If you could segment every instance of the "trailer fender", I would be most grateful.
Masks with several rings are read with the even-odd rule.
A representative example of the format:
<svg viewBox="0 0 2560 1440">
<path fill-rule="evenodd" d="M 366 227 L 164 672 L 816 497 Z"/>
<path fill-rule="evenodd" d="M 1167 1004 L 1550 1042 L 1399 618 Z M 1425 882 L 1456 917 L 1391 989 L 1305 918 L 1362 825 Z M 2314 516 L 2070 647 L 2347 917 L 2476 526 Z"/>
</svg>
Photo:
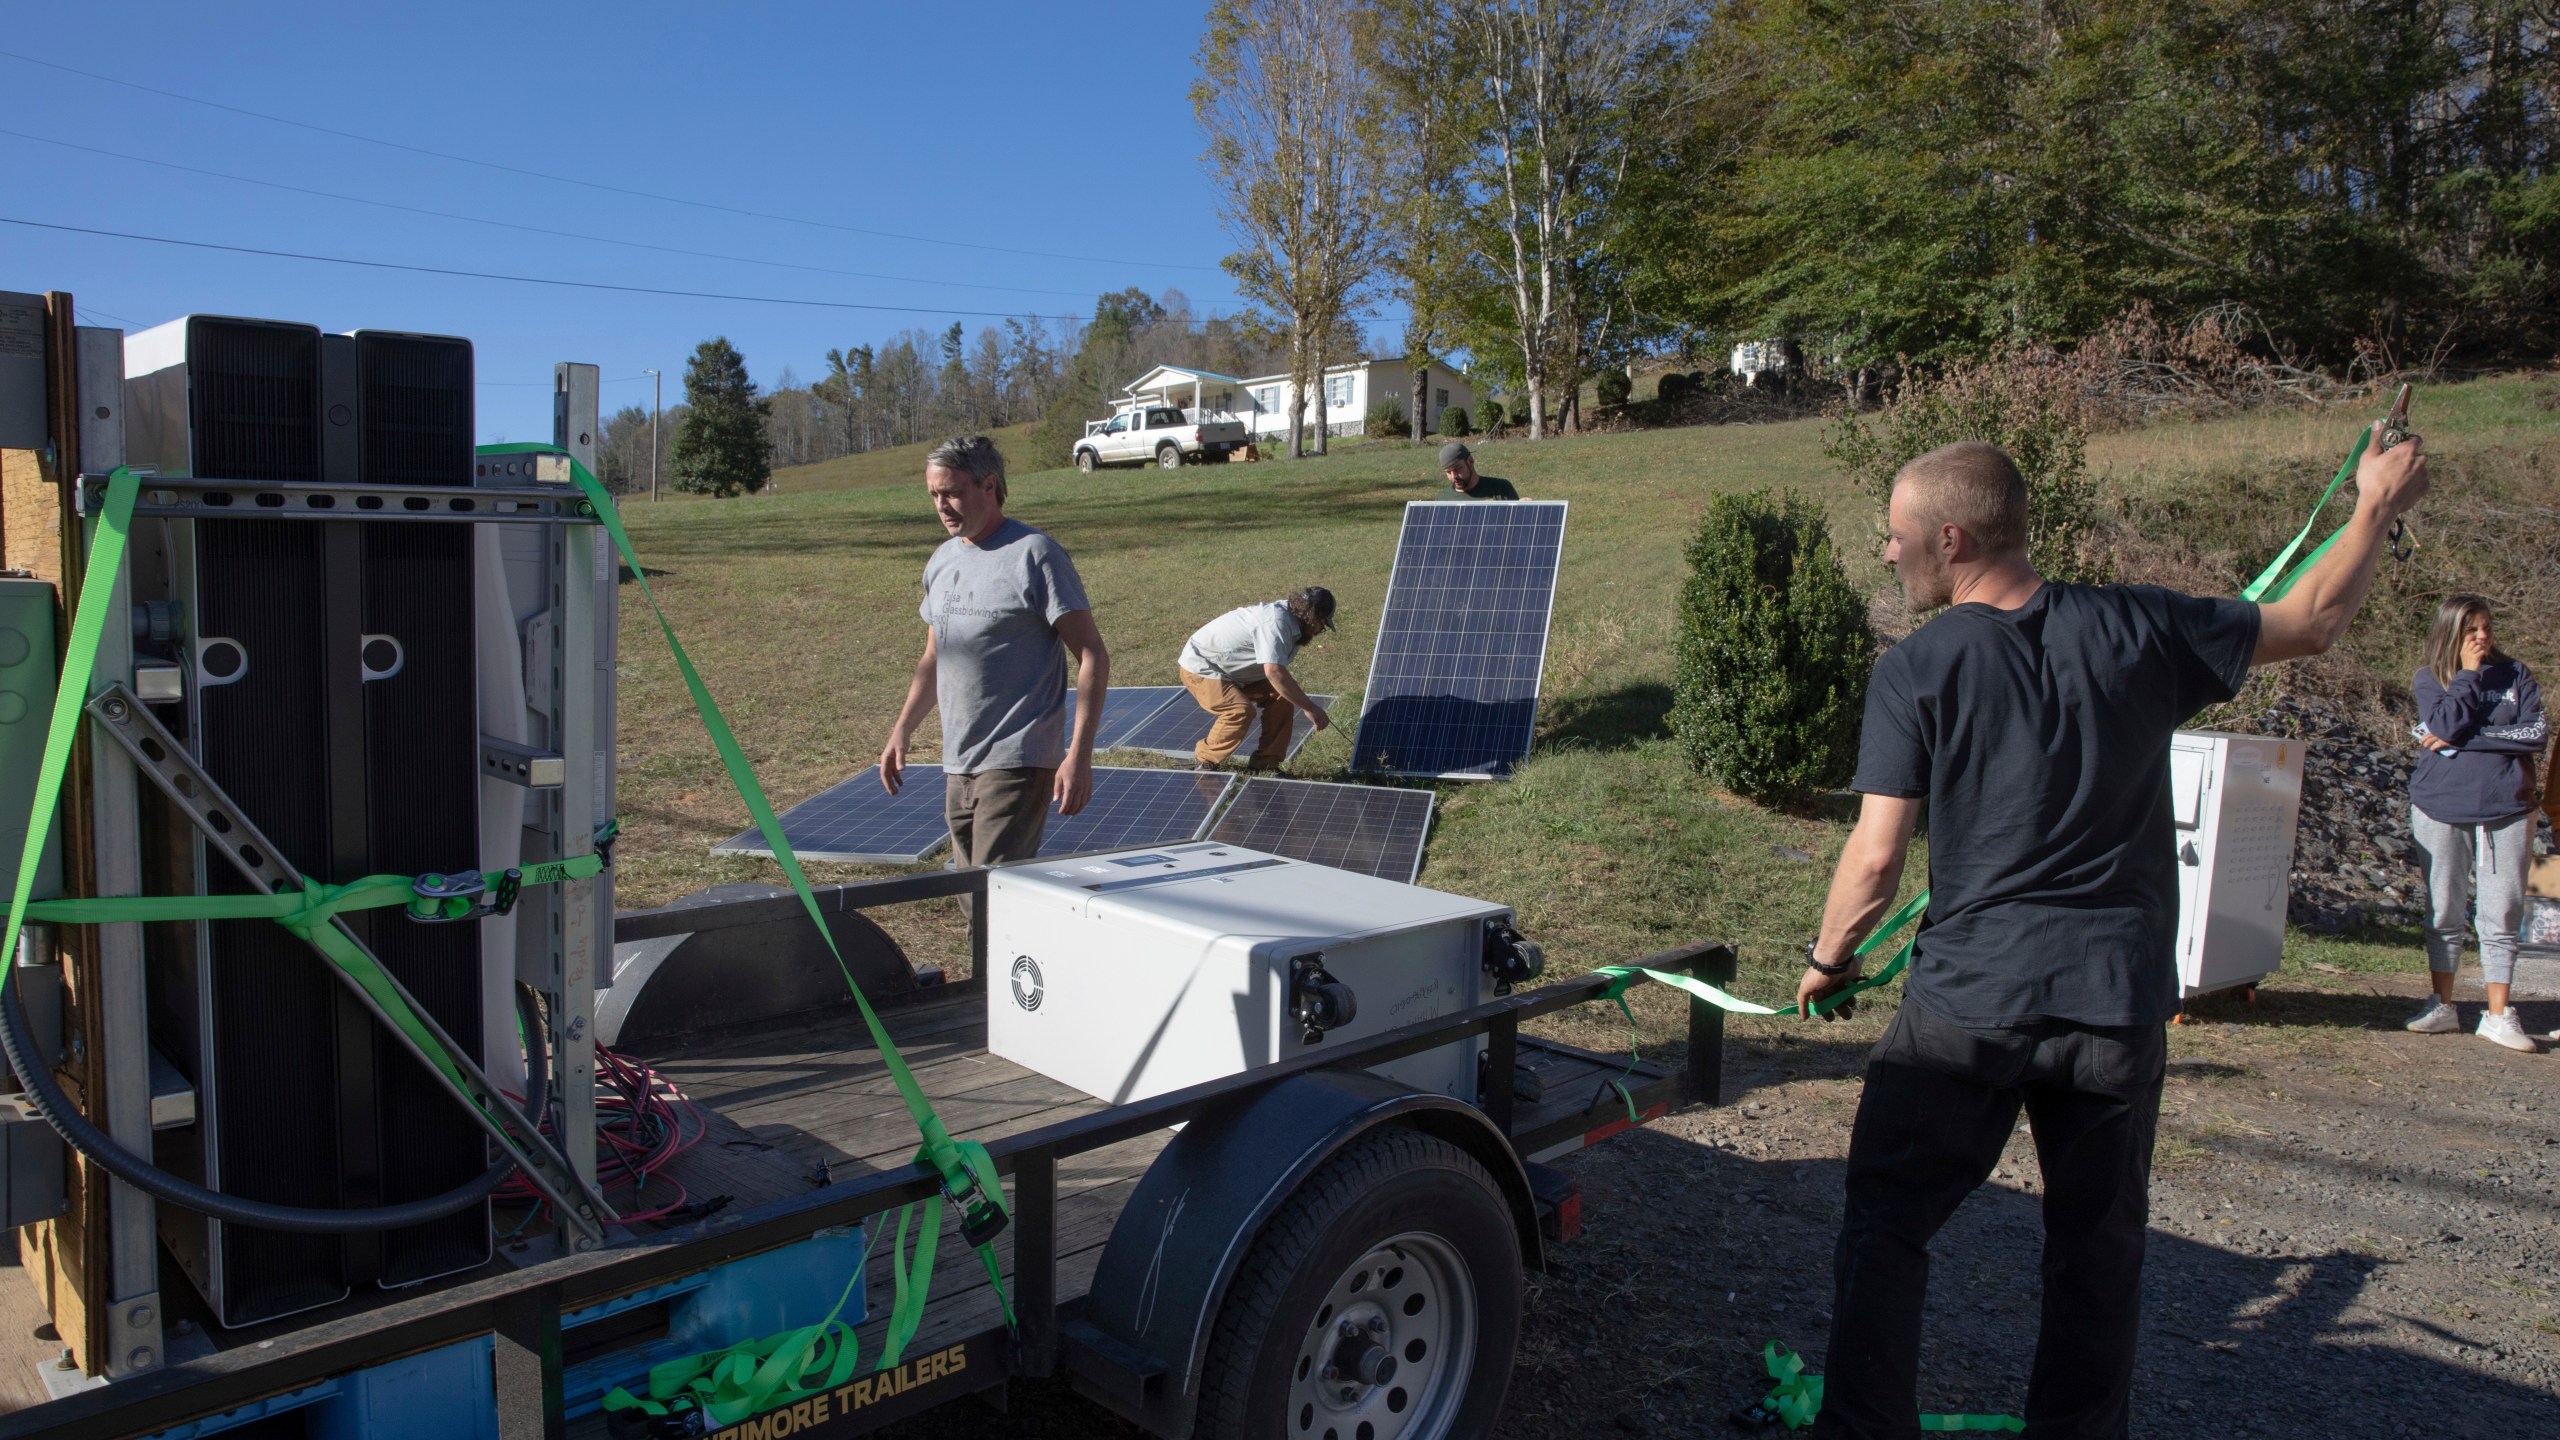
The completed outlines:
<svg viewBox="0 0 2560 1440">
<path fill-rule="evenodd" d="M 1158 1435 L 1176 1438 L 1191 1433 L 1203 1360 L 1227 1290 L 1261 1228 L 1303 1182 L 1343 1147 L 1372 1130 L 1397 1124 L 1421 1130 L 1470 1152 L 1497 1180 L 1512 1213 L 1524 1268 L 1543 1268 L 1543 1241 L 1530 1184 L 1519 1156 L 1480 1110 L 1444 1095 L 1421 1093 L 1363 1070 L 1306 1073 L 1198 1116 L 1159 1154 L 1118 1216 L 1087 1297 L 1063 1313 L 1059 1337 L 1077 1389 Z"/>
</svg>

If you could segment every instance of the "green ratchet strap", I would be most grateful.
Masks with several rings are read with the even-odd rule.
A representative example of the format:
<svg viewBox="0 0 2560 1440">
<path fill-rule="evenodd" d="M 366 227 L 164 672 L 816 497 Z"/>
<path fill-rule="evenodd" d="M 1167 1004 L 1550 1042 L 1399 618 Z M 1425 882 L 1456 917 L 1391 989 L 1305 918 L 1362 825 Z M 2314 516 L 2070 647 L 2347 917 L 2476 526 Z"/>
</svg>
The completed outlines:
<svg viewBox="0 0 2560 1440">
<path fill-rule="evenodd" d="M 2372 439 L 2371 429 L 2360 433 L 2354 446 L 2295 537 L 2240 595 L 2240 600 L 2269 603 L 2280 599 L 2327 554 L 2346 527 L 2341 526 L 2288 570 L 2287 566 L 2308 538 L 2322 511 L 2354 472 Z"/>
<path fill-rule="evenodd" d="M 1829 1013 L 1858 994 L 1893 982 L 1907 965 L 1916 931 L 1881 969 L 1812 1004 L 1809 1009 L 1796 1006 L 1777 1009 L 1739 998 L 1715 986 L 1687 975 L 1638 967 L 1599 967 L 1593 972 L 1614 977 L 1612 983 L 1597 998 L 1616 1001 L 1632 1023 L 1633 1017 L 1623 996 L 1639 976 L 1676 988 L 1733 1013 L 1763 1016 L 1787 1015 L 1808 1018 Z M 1898 907 L 1853 953 L 1861 958 L 1913 923 L 1925 910 L 1929 896 L 1925 890 Z"/>
<path fill-rule="evenodd" d="M 698 1409 L 714 1429 L 727 1427 L 769 1409 L 801 1401 L 851 1382 L 860 1362 L 857 1335 L 839 1319 L 864 1269 L 860 1261 L 832 1311 L 817 1324 L 658 1364 L 649 1371 L 646 1396 L 635 1396 L 619 1385 L 609 1391 L 601 1405 L 606 1412 L 635 1409 L 651 1417 Z M 870 1241 L 866 1240 L 863 1261 L 867 1261 Z"/>
<path fill-rule="evenodd" d="M 1763 1357 L 1768 1375 L 1776 1384 L 1744 1418 L 1764 1423 L 1773 1420 L 1791 1430 L 1811 1427 L 1822 1403 L 1823 1377 L 1805 1373 L 1803 1357 L 1771 1340 L 1764 1347 Z M 1925 1414 L 1918 1415 L 1918 1428 L 1925 1432 L 1975 1431 L 2022 1434 L 2026 1426 L 2019 1417 L 1983 1414 Z"/>
<path fill-rule="evenodd" d="M 1008 1325 L 1014 1320 L 991 1243 L 1005 1222 L 1000 1181 L 992 1157 L 981 1142 L 955 1140 L 940 1121 L 838 949 L 800 863 L 754 770 L 655 596 L 610 494 L 584 464 L 569 456 L 572 478 L 638 583 L 653 612 L 700 717 L 732 783 L 838 966 L 886 1067 L 923 1141 L 913 1163 L 938 1175 L 944 1191 L 961 1210 L 963 1234 L 982 1260 Z M 928 1222 L 918 1240 L 912 1305 L 903 1283 L 878 1368 L 894 1369 L 921 1316 L 939 1218 L 937 1202 L 928 1201 Z M 559 454 L 557 446 L 537 444 L 479 446 L 478 455 Z"/>
</svg>

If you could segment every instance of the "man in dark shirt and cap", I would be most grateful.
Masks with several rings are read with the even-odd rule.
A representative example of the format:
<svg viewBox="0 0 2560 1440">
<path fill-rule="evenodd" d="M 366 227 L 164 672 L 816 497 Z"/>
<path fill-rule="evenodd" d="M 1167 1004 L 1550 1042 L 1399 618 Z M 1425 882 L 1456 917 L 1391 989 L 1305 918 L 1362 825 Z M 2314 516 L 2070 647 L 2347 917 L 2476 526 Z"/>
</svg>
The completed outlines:
<svg viewBox="0 0 2560 1440">
<path fill-rule="evenodd" d="M 1517 501 L 1521 498 L 1515 487 L 1504 479 L 1478 475 L 1468 446 L 1458 441 L 1449 441 L 1441 447 L 1439 460 L 1452 492 L 1443 499 L 1501 500 Z"/>
<path fill-rule="evenodd" d="M 1999 1160 L 2024 1107 L 2044 1178 L 2041 1328 L 2023 1415 L 2029 1436 L 2124 1437 L 2128 1432 L 2150 1170 L 2165 1064 L 2165 1025 L 2179 998 L 2173 958 L 2177 896 L 2168 756 L 2173 731 L 2206 705 L 2231 698 L 2252 668 L 2327 651 L 2356 614 L 2393 525 L 2428 489 L 2416 440 L 2382 449 L 2379 428 L 2357 472 L 2356 512 L 2323 557 L 2282 599 L 2262 605 L 2145 587 L 2050 584 L 2027 558 L 2026 486 L 2011 459 L 1992 445 L 1962 442 L 1905 465 L 1890 492 L 1886 556 L 1915 612 L 1950 607 L 1878 659 L 1868 691 L 1857 774 L 1862 813 L 1844 849 L 1798 996 L 1808 1006 L 1853 983 L 1861 963 L 1853 950 L 1891 906 L 1922 802 L 1931 819 L 1930 904 L 1916 936 L 1903 1003 L 1871 1054 L 1850 1144 L 1818 1437 L 1916 1437 L 1920 1331 L 1932 1236 Z"/>
</svg>

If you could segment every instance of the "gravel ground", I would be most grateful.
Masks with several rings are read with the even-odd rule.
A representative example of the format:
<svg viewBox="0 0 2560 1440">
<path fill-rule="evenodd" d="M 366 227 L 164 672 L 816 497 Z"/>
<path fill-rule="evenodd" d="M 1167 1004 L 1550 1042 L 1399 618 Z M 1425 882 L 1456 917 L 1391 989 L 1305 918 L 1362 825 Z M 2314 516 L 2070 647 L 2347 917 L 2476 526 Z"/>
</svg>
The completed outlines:
<svg viewBox="0 0 2560 1440">
<path fill-rule="evenodd" d="M 2176 1027 L 2159 1144 L 2134 1433 L 2146 1436 L 2538 1436 L 2560 1431 L 2560 1054 L 2515 1055 L 2467 1035 L 2412 1036 L 2397 1028 L 2424 989 L 2420 976 L 2302 976 L 2266 987 L 2255 1005 L 2211 996 L 2194 1023 Z M 1519 1440 L 1716 1434 L 1763 1390 L 1757 1352 L 1771 1337 L 1801 1349 L 1821 1368 L 1842 1166 L 1865 1045 L 1845 1033 L 1738 1025 L 1722 1108 L 1692 1107 L 1566 1161 L 1582 1182 L 1587 1229 L 1535 1284 L 1501 1435 Z M 1994 1179 L 1962 1207 L 1937 1244 L 1921 1399 L 1931 1409 L 2016 1413 L 2035 1339 L 2040 1227 L 2032 1141 L 2022 1128 Z M 1017 1387 L 1008 1416 L 964 1405 L 901 1427 L 898 1435 L 1116 1437 L 1138 1434 L 1053 1384 Z M 2560 1002 L 2520 1004 L 2534 1032 L 2560 1027 Z"/>
</svg>

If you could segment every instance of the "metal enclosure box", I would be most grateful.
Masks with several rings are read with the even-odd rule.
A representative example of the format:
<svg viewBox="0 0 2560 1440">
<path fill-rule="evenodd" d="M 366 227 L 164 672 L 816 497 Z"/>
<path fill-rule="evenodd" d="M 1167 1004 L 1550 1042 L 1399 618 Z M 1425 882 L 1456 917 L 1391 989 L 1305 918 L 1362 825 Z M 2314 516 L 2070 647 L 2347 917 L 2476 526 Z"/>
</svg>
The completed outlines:
<svg viewBox="0 0 2560 1440">
<path fill-rule="evenodd" d="M 988 899 L 988 1031 L 990 1052 L 1115 1104 L 1142 1099 L 1297 1056 L 1309 1049 L 1290 1013 L 1294 959 L 1321 953 L 1324 971 L 1356 995 L 1356 1014 L 1315 1044 L 1348 1042 L 1475 1006 L 1489 998 L 1492 983 L 1482 965 L 1488 924 L 1512 919 L 1503 906 L 1212 842 L 1031 862 L 991 872 Z M 1377 1067 L 1377 1073 L 1413 1087 L 1476 1103 L 1481 1040 L 1469 1040 Z"/>
<path fill-rule="evenodd" d="M 2172 738 L 2171 765 L 2174 835 L 2179 863 L 2179 911 L 2175 954 L 2182 998 L 2255 982 L 2279 969 L 2287 919 L 2290 868 L 2302 788 L 2304 745 L 2299 741 L 2208 732 L 2180 732 Z"/>
<path fill-rule="evenodd" d="M 23 852 L 26 826 L 56 695 L 55 588 L 49 581 L 0 576 L 0 848 L 13 857 Z M 60 895 L 60 837 L 58 828 L 45 840 L 31 894 L 38 899 Z"/>
</svg>

